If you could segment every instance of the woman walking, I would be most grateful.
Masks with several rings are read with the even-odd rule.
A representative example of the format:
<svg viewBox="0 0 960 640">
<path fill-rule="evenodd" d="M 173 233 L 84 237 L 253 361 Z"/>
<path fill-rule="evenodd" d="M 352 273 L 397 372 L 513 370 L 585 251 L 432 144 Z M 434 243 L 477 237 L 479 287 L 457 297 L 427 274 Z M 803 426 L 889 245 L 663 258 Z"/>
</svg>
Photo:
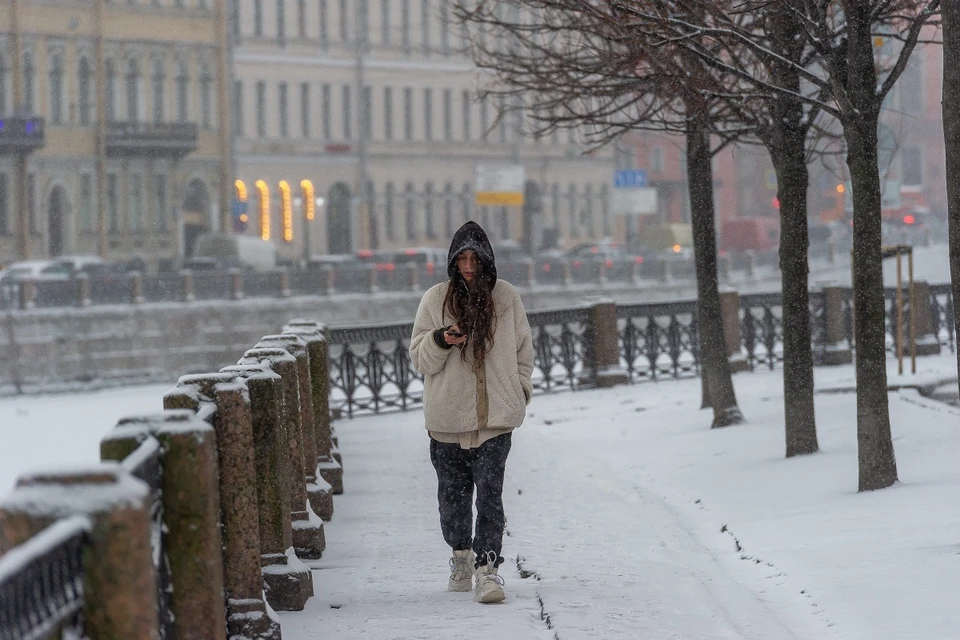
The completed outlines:
<svg viewBox="0 0 960 640">
<path fill-rule="evenodd" d="M 532 339 L 526 313 L 517 290 L 506 281 L 498 280 L 493 250 L 483 229 L 473 221 L 465 223 L 453 236 L 448 255 L 447 280 L 429 289 L 421 300 L 414 324 L 410 350 L 413 366 L 424 375 L 424 416 L 430 440 L 430 456 L 438 478 L 438 498 L 442 535 L 452 551 L 449 591 L 474 591 L 474 600 L 483 604 L 504 601 L 503 579 L 496 572 L 504 559 L 501 554 L 505 520 L 502 499 L 504 473 L 513 430 L 522 424 L 532 391 L 531 378 L 533 363 Z M 471 503 L 476 488 L 476 525 L 474 530 Z"/>
</svg>

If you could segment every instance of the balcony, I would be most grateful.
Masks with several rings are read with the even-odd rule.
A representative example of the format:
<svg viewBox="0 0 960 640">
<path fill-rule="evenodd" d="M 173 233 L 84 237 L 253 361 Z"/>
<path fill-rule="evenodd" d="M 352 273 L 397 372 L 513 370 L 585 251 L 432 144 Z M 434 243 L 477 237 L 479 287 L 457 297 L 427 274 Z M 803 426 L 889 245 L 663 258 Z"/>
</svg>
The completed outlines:
<svg viewBox="0 0 960 640">
<path fill-rule="evenodd" d="M 45 142 L 44 123 L 43 118 L 4 117 L 0 117 L 0 154 L 15 153 L 29 153 L 43 146 Z"/>
<path fill-rule="evenodd" d="M 149 157 L 182 158 L 198 148 L 198 126 L 192 123 L 153 123 L 131 122 L 111 122 L 106 124 L 106 145 L 107 155 L 111 157 L 128 157 L 132 156 Z"/>
</svg>

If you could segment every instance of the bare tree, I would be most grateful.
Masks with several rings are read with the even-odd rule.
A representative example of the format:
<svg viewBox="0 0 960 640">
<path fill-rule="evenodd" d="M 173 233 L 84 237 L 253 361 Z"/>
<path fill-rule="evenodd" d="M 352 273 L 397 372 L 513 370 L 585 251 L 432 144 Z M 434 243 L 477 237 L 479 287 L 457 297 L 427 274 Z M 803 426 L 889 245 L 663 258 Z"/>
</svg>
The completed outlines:
<svg viewBox="0 0 960 640">
<path fill-rule="evenodd" d="M 960 2 L 945 2 L 942 11 L 944 53 L 943 58 L 943 93 L 942 106 L 946 156 L 950 265 L 954 315 L 954 323 L 956 335 L 960 335 L 960 266 Z M 958 365 L 958 380 L 960 380 L 960 350 L 957 350 Z"/>
<path fill-rule="evenodd" d="M 627 131 L 645 129 L 672 131 L 686 135 L 688 176 L 698 292 L 698 322 L 701 364 L 713 411 L 712 426 L 719 427 L 742 422 L 727 359 L 720 310 L 711 157 L 739 134 L 731 129 L 719 132 L 716 123 L 730 121 L 723 102 L 699 91 L 690 77 L 705 72 L 704 64 L 663 42 L 655 52 L 616 2 L 581 2 L 577 0 L 456 0 L 456 16 L 470 27 L 475 62 L 491 79 L 484 93 L 508 97 L 508 104 L 524 103 L 532 115 L 532 134 L 541 135 L 559 128 L 574 128 L 583 133 L 590 148 L 609 143 Z"/>
</svg>

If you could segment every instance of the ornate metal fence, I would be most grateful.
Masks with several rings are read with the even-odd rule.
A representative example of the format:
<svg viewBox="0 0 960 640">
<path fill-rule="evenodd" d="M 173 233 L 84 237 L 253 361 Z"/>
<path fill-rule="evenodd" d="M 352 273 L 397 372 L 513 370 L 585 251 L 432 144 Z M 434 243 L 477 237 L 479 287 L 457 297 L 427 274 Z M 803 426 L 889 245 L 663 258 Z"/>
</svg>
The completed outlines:
<svg viewBox="0 0 960 640">
<path fill-rule="evenodd" d="M 588 325 L 589 313 L 587 308 L 576 308 L 564 310 L 531 312 L 528 316 L 531 329 L 534 357 L 534 369 L 532 380 L 534 390 L 543 392 L 564 388 L 575 389 L 578 385 L 578 379 L 583 367 L 584 335 Z"/>
<path fill-rule="evenodd" d="M 617 307 L 618 328 L 621 360 L 633 382 L 644 380 L 656 380 L 661 377 L 677 378 L 695 376 L 699 371 L 699 339 L 695 300 L 671 303 L 623 305 Z"/>
<path fill-rule="evenodd" d="M 63 631 L 77 638 L 83 637 L 82 612 L 84 605 L 83 570 L 83 554 L 90 525 L 88 518 L 76 516 L 55 523 L 24 544 L 12 550 L 0 560 L 0 640 L 39 640 L 48 638 L 57 631 Z"/>
</svg>

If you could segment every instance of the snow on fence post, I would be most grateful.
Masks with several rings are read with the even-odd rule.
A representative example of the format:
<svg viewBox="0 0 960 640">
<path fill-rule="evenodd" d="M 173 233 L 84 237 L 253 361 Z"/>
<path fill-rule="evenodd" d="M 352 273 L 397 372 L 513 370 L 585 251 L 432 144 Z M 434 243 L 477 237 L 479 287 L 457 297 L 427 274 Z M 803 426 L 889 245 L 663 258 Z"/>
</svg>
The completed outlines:
<svg viewBox="0 0 960 640">
<path fill-rule="evenodd" d="M 92 640 L 159 639 L 159 627 L 156 576 L 152 556 L 151 535 L 150 491 L 146 484 L 135 478 L 116 463 L 104 464 L 65 470 L 33 473 L 20 476 L 14 490 L 0 501 L 0 555 L 25 542 L 62 518 L 83 514 L 90 519 L 89 549 L 84 555 L 84 592 L 86 597 L 83 614 L 87 636 Z"/>
<path fill-rule="evenodd" d="M 216 442 L 213 427 L 189 410 L 168 410 L 160 413 L 121 418 L 114 430 L 105 435 L 101 443 L 101 459 L 121 461 L 139 446 L 143 433 L 156 438 L 161 446 L 161 501 L 166 540 L 164 548 L 170 568 L 171 604 L 175 633 L 178 640 L 226 640 L 226 613 L 224 597 L 220 511 Z"/>
<path fill-rule="evenodd" d="M 293 546 L 297 556 L 307 559 L 319 559 L 325 547 L 325 534 L 322 521 L 314 512 L 307 498 L 301 416 L 299 393 L 299 375 L 297 359 L 286 348 L 278 346 L 264 346 L 262 340 L 255 348 L 247 351 L 238 364 L 245 365 L 265 364 L 282 377 L 282 392 L 280 399 L 282 442 L 281 464 L 286 468 L 281 476 L 286 479 L 285 490 L 290 496 L 290 513 Z M 288 336 L 293 339 L 302 343 L 296 336 Z"/>
<path fill-rule="evenodd" d="M 620 365 L 619 338 L 616 305 L 612 301 L 604 300 L 591 304 L 588 325 L 585 329 L 583 338 L 584 352 L 583 373 L 580 380 L 581 384 L 603 388 L 627 383 L 629 379 L 628 372 Z"/>
<path fill-rule="evenodd" d="M 826 366 L 846 365 L 852 363 L 852 351 L 846 337 L 844 310 L 845 288 L 837 286 L 828 286 L 823 288 L 824 312 L 824 338 L 825 342 L 822 354 L 817 363 Z"/>
<path fill-rule="evenodd" d="M 303 609 L 307 600 L 314 594 L 311 571 L 294 556 L 290 512 L 290 498 L 283 460 L 287 453 L 287 448 L 281 439 L 284 431 L 281 402 L 283 393 L 282 378 L 265 364 L 252 365 L 235 365 L 223 368 L 221 372 L 232 374 L 244 380 L 248 388 L 253 426 L 261 561 L 265 595 L 270 606 L 279 611 L 298 611 Z"/>
<path fill-rule="evenodd" d="M 245 381 L 225 372 L 182 376 L 175 387 L 164 396 L 164 408 L 185 408 L 198 412 L 203 404 L 214 403 L 216 408 L 212 421 L 216 436 L 217 455 L 219 463 L 219 489 L 223 547 L 223 578 L 226 597 L 226 624 L 230 639 L 253 638 L 260 640 L 281 640 L 280 625 L 271 618 L 263 598 L 264 586 L 261 569 L 259 522 L 257 498 L 255 451 L 250 399 Z"/>
<path fill-rule="evenodd" d="M 296 319 L 291 321 L 283 327 L 282 332 L 297 335 L 305 342 L 309 357 L 310 379 L 310 390 L 309 397 L 311 422 L 305 424 L 305 428 L 313 429 L 315 441 L 316 457 L 315 467 L 319 488 L 324 489 L 322 493 L 312 493 L 308 490 L 314 509 L 323 520 L 329 521 L 333 514 L 333 493 L 343 494 L 343 474 L 341 465 L 331 454 L 332 445 L 330 432 L 328 344 L 323 325 L 316 321 Z M 330 487 L 330 491 L 326 491 L 326 487 Z"/>
<path fill-rule="evenodd" d="M 731 373 L 747 371 L 750 365 L 744 353 L 742 345 L 742 336 L 740 324 L 740 297 L 738 292 L 733 290 L 722 290 L 720 294 L 720 307 L 722 324 L 727 356 Z M 774 358 L 772 352 L 769 357 Z"/>
<path fill-rule="evenodd" d="M 939 355 L 942 350 L 933 323 L 933 316 L 931 312 L 931 301 L 932 297 L 930 285 L 925 281 L 914 281 L 913 286 L 912 297 L 910 301 L 910 312 L 913 316 L 915 339 L 916 356 Z M 910 336 L 908 334 L 904 343 L 909 345 Z"/>
</svg>

